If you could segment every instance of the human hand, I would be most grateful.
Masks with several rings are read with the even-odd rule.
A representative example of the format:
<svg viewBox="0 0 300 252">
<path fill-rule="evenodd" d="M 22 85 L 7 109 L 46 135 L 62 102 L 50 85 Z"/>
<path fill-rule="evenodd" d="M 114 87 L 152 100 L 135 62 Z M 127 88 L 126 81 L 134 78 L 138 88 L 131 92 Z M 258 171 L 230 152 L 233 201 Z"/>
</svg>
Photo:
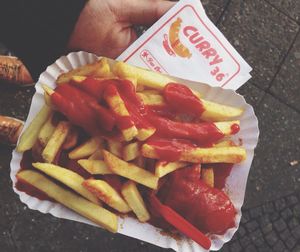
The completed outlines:
<svg viewBox="0 0 300 252">
<path fill-rule="evenodd" d="M 132 26 L 136 24 L 145 25 L 150 25 L 160 18 L 164 13 L 172 7 L 176 3 L 163 0 L 89 0 L 80 15 L 70 38 L 68 46 L 68 50 L 82 50 L 94 53 L 98 55 L 115 58 L 121 54 L 130 44 L 136 40 L 137 36 Z"/>
</svg>

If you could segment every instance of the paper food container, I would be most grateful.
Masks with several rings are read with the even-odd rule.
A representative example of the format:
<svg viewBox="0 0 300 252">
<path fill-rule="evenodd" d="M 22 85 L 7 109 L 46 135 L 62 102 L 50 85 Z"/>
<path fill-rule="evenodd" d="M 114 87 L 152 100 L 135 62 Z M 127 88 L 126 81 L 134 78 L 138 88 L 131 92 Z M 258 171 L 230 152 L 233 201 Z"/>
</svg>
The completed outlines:
<svg viewBox="0 0 300 252">
<path fill-rule="evenodd" d="M 237 211 L 235 222 L 235 228 L 228 229 L 224 235 L 211 235 L 210 238 L 212 242 L 211 250 L 217 250 L 221 248 L 225 242 L 230 240 L 238 228 L 241 217 L 241 208 L 243 204 L 247 179 L 258 138 L 259 132 L 257 119 L 251 106 L 245 102 L 244 98 L 233 91 L 211 86 L 205 84 L 174 78 L 180 83 L 182 83 L 201 93 L 205 99 L 227 105 L 244 108 L 244 112 L 240 120 L 240 132 L 234 136 L 233 140 L 242 141 L 247 153 L 247 159 L 243 162 L 234 166 L 230 175 L 227 180 L 225 189 L 232 201 Z M 160 229 L 156 228 L 149 224 L 142 224 L 132 217 L 120 218 L 118 232 L 122 234 L 148 242 L 164 248 L 171 248 L 177 251 L 193 251 L 195 252 L 206 251 L 200 246 L 188 238 L 182 237 L 179 241 L 168 235 L 163 235 Z M 83 65 L 96 61 L 99 58 L 95 55 L 83 52 L 78 52 L 63 56 L 50 66 L 46 70 L 41 76 L 36 86 L 36 92 L 33 97 L 28 117 L 25 123 L 25 130 L 44 103 L 43 90 L 41 85 L 45 84 L 52 88 L 55 88 L 55 80 L 62 72 L 66 72 Z M 84 223 L 91 225 L 96 225 L 85 218 L 66 208 L 60 204 L 48 201 L 42 201 L 16 189 L 16 175 L 20 168 L 20 163 L 23 155 L 14 150 L 12 157 L 10 174 L 13 184 L 14 191 L 20 196 L 20 200 L 27 205 L 30 209 L 37 210 L 43 213 L 49 213 L 56 217 L 67 219 Z"/>
</svg>

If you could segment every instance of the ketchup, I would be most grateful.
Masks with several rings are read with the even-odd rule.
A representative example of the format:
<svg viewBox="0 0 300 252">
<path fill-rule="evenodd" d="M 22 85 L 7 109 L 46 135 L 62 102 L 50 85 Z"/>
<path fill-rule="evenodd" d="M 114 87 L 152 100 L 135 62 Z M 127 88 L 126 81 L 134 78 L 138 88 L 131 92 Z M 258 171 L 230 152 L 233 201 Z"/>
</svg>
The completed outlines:
<svg viewBox="0 0 300 252">
<path fill-rule="evenodd" d="M 69 159 L 68 155 L 66 152 L 62 152 L 60 159 L 58 163 L 58 165 L 69 169 L 70 170 L 78 174 L 84 178 L 87 179 L 91 177 L 91 174 L 88 172 L 78 164 L 77 160 Z"/>
<path fill-rule="evenodd" d="M 219 189 L 224 189 L 227 177 L 230 175 L 233 165 L 234 164 L 226 163 L 214 163 L 216 164 L 211 164 L 208 166 L 213 167 L 214 173 L 214 186 Z"/>
<path fill-rule="evenodd" d="M 15 188 L 19 190 L 20 191 L 24 192 L 33 197 L 35 197 L 41 200 L 55 201 L 47 195 L 47 194 L 40 190 L 23 180 L 18 178 L 17 182 L 16 183 Z M 20 170 L 34 170 L 32 164 L 34 161 L 31 150 L 24 152 L 23 155 L 20 165 Z"/>
<path fill-rule="evenodd" d="M 114 115 L 116 119 L 118 127 L 122 130 L 127 129 L 135 125 L 134 124 L 134 123 L 131 117 L 132 116 L 126 115 L 125 116 L 115 113 L 114 111 Z M 109 83 L 105 89 L 104 93 L 104 97 L 113 97 L 120 96 L 120 95 L 117 88 L 115 84 L 114 85 L 112 80 L 108 82 L 112 82 L 112 83 Z"/>
<path fill-rule="evenodd" d="M 200 99 L 195 95 L 193 93 L 190 88 L 186 87 L 185 85 L 174 83 L 170 83 L 168 84 L 167 84 L 163 91 L 163 95 L 167 103 L 171 108 L 177 112 L 180 112 L 192 115 L 199 116 L 205 111 L 205 109 Z"/>
<path fill-rule="evenodd" d="M 150 122 L 155 126 L 156 130 L 156 135 L 164 138 L 168 138 L 173 139 L 171 138 L 184 139 L 191 140 L 197 142 L 198 145 L 205 146 L 211 146 L 215 142 L 216 142 L 224 137 L 224 134 L 216 127 L 214 123 L 207 122 L 199 123 L 194 123 L 176 122 L 169 119 L 154 115 L 150 115 L 149 118 Z"/>
<path fill-rule="evenodd" d="M 84 91 L 95 98 L 96 98 L 97 101 L 100 101 L 102 99 L 104 90 L 107 85 L 107 81 L 87 76 L 84 80 L 79 82 L 75 80 L 71 80 L 70 83 L 75 85 L 77 87 Z"/>
<path fill-rule="evenodd" d="M 157 154 L 161 160 L 172 162 L 173 161 L 179 160 L 181 153 L 185 150 L 192 148 L 196 146 L 190 141 L 181 139 L 170 139 L 156 138 L 154 137 L 147 141 L 147 145 L 148 144 L 154 147 Z"/>
<path fill-rule="evenodd" d="M 136 95 L 135 87 L 134 86 L 130 81 L 126 80 L 118 80 L 117 88 L 126 106 L 126 107 L 130 114 L 131 118 L 138 129 L 142 129 L 153 128 L 153 126 L 149 123 L 148 118 L 149 114 L 148 109 L 143 103 L 141 99 Z"/>
<path fill-rule="evenodd" d="M 235 223 L 234 219 L 235 219 L 236 212 L 234 207 L 228 196 L 222 191 L 216 188 L 212 188 L 206 185 L 200 178 L 200 169 L 194 166 L 181 169 L 172 173 L 170 176 L 170 181 L 169 186 L 164 189 L 167 190 L 166 196 L 161 200 L 164 204 L 169 206 L 187 219 L 191 223 L 192 223 L 200 230 L 206 232 L 217 234 L 223 234 L 229 228 L 234 227 Z"/>
<path fill-rule="evenodd" d="M 240 128 L 241 127 L 237 124 L 235 123 L 231 125 L 231 134 L 233 135 L 239 132 Z"/>
</svg>

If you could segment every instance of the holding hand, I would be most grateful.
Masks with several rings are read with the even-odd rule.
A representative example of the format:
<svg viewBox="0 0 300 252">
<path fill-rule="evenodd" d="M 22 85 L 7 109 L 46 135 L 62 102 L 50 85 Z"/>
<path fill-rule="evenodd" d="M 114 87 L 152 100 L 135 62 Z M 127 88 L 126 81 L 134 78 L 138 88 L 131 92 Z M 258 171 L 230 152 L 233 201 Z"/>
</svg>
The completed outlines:
<svg viewBox="0 0 300 252">
<path fill-rule="evenodd" d="M 82 50 L 94 53 L 98 55 L 114 58 L 120 55 L 130 44 L 136 40 L 137 36 L 132 26 L 136 24 L 145 25 L 151 25 L 175 4 L 174 2 L 159 0 L 89 0 L 80 15 L 74 29 L 69 41 L 68 48 L 70 50 Z"/>
</svg>

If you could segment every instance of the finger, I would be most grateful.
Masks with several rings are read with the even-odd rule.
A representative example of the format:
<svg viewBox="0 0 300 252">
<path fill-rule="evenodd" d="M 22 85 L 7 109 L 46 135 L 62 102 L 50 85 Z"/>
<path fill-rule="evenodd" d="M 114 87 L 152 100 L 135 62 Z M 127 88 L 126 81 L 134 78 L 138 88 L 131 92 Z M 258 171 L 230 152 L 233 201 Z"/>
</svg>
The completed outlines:
<svg viewBox="0 0 300 252">
<path fill-rule="evenodd" d="M 121 16 L 122 20 L 123 21 L 132 24 L 148 25 L 152 24 L 156 21 L 170 9 L 176 2 L 156 0 L 155 1 L 145 0 L 139 0 L 135 1 L 131 0 L 127 0 L 129 1 L 126 1 L 126 8 L 123 8 Z"/>
</svg>

